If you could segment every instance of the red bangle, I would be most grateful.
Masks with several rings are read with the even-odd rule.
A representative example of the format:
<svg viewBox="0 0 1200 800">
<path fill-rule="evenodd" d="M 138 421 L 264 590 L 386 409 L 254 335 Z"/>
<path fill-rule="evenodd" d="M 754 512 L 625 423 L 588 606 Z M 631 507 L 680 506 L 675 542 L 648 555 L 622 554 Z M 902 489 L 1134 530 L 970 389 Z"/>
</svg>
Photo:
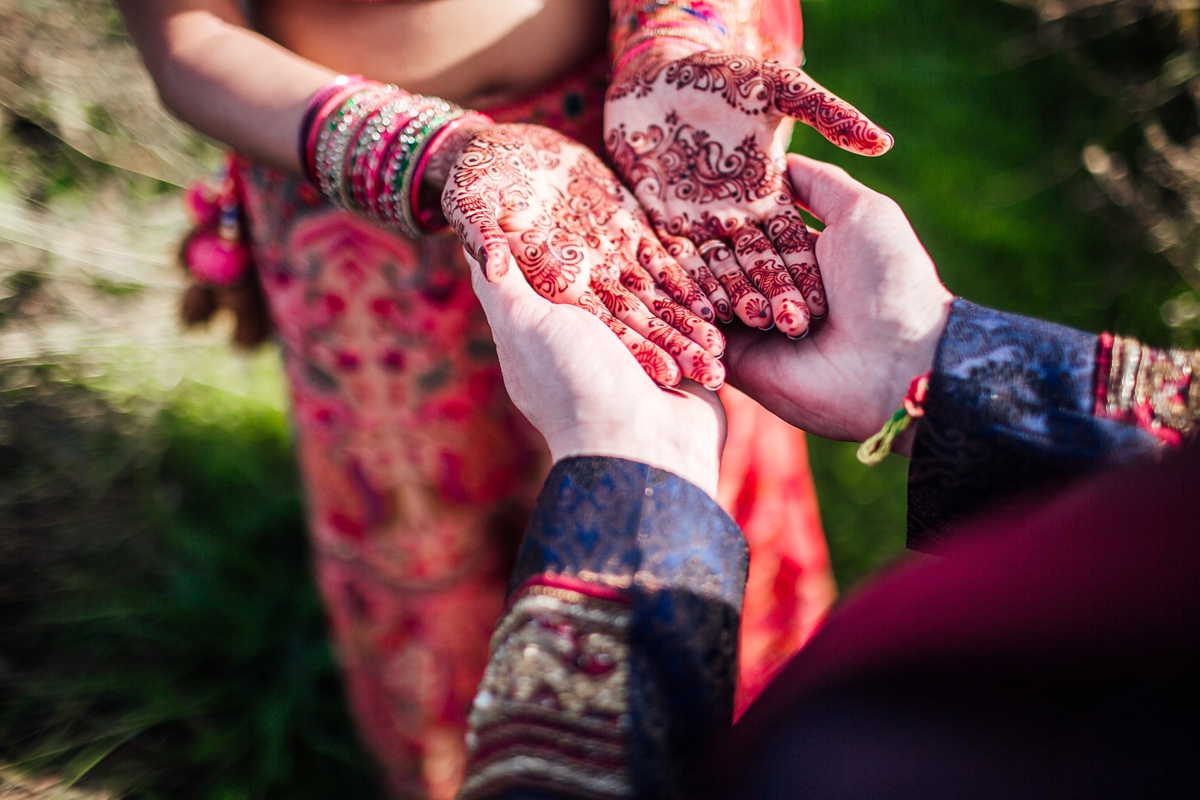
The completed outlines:
<svg viewBox="0 0 1200 800">
<path fill-rule="evenodd" d="M 1103 417 L 1108 413 L 1108 384 L 1111 371 L 1114 337 L 1108 331 L 1100 334 L 1098 340 L 1094 384 L 1094 400 L 1093 415 Z"/>
<path fill-rule="evenodd" d="M 453 132 L 468 122 L 475 121 L 489 126 L 496 123 L 489 115 L 478 112 L 470 112 L 449 122 L 432 136 L 420 156 L 414 175 L 410 193 L 410 201 L 416 221 L 424 233 L 435 233 L 448 229 L 449 225 L 442 213 L 440 206 L 430 209 L 421 209 L 418 201 L 419 191 L 428 162 L 441 143 Z"/>
</svg>

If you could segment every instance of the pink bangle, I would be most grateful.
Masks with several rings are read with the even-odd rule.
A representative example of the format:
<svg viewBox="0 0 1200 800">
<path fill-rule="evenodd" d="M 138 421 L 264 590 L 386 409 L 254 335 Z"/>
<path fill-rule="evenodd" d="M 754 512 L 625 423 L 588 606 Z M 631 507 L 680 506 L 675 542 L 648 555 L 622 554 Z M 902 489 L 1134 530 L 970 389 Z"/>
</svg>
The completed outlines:
<svg viewBox="0 0 1200 800">
<path fill-rule="evenodd" d="M 312 127 L 311 142 L 307 162 L 310 166 L 313 183 L 326 191 L 326 187 L 321 184 L 322 165 L 320 160 L 332 158 L 335 140 L 341 139 L 340 123 L 344 120 L 352 105 L 365 98 L 374 86 L 383 85 L 365 81 L 352 84 L 343 91 L 336 93 L 321 109 Z"/>
<path fill-rule="evenodd" d="M 639 54 L 660 44 L 662 39 L 672 39 L 681 42 L 686 42 L 696 53 L 709 50 L 711 48 L 700 41 L 685 36 L 676 34 L 664 33 L 642 40 L 624 52 L 614 64 L 613 73 L 619 73 L 629 61 Z"/>
<path fill-rule="evenodd" d="M 486 125 L 494 125 L 495 121 L 488 115 L 478 112 L 470 112 L 449 122 L 432 136 L 419 157 L 410 191 L 410 201 L 414 214 L 414 218 L 424 233 L 435 233 L 448 229 L 449 223 L 445 220 L 440 207 L 429 209 L 421 209 L 418 201 L 419 191 L 425 170 L 433 154 L 449 135 L 468 122 L 480 122 Z"/>
<path fill-rule="evenodd" d="M 299 156 L 302 174 L 310 182 L 315 183 L 311 158 L 315 145 L 317 122 L 327 115 L 326 107 L 335 99 L 335 95 L 341 95 L 352 84 L 362 83 L 365 79 L 360 75 L 339 75 L 312 96 L 307 105 L 298 134 Z"/>
</svg>

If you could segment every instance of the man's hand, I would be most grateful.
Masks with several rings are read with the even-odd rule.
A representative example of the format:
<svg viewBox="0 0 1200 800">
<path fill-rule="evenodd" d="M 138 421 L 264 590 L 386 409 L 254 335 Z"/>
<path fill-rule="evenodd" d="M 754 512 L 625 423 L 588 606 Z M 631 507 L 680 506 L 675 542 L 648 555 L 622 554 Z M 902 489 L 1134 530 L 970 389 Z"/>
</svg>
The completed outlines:
<svg viewBox="0 0 1200 800">
<path fill-rule="evenodd" d="M 791 424 L 823 437 L 861 442 L 877 432 L 901 403 L 912 378 L 931 369 L 939 337 L 947 321 L 952 294 L 941 284 L 934 265 L 896 202 L 863 186 L 838 167 L 795 155 L 788 157 L 789 174 L 798 202 L 826 224 L 815 245 L 830 300 L 839 310 L 804 341 L 791 341 L 746 328 L 728 329 L 725 361 L 730 382 Z"/>
<path fill-rule="evenodd" d="M 768 330 L 774 324 L 794 339 L 807 334 L 810 319 L 824 316 L 828 305 L 813 247 L 784 174 L 784 154 L 791 137 L 791 118 L 807 123 L 836 145 L 864 155 L 880 155 L 892 146 L 892 137 L 795 67 L 740 54 L 692 51 L 667 43 L 637 55 L 615 75 L 605 103 L 605 145 L 616 170 L 645 209 L 662 242 L 706 291 L 721 319 L 728 322 L 735 315 L 749 326 Z"/>
<path fill-rule="evenodd" d="M 534 291 L 516 268 L 504 271 L 493 281 L 487 280 L 468 252 L 474 288 L 491 326 L 505 383 L 514 404 L 544 436 L 555 461 L 578 455 L 607 455 L 638 461 L 675 473 L 715 496 L 726 419 L 717 394 L 685 380 L 679 390 L 658 388 L 598 319 L 577 306 L 552 303 Z"/>
<path fill-rule="evenodd" d="M 673 386 L 686 377 L 714 390 L 722 385 L 725 373 L 718 359 L 725 347 L 722 335 L 711 322 L 715 314 L 706 296 L 657 239 L 634 199 L 592 151 L 552 130 L 536 125 L 493 126 L 475 133 L 450 168 L 442 198 L 443 210 L 467 250 L 482 264 L 488 279 L 499 280 L 513 259 L 538 294 L 554 302 L 575 305 L 595 314 L 621 341 L 653 379 L 665 386 Z"/>
</svg>

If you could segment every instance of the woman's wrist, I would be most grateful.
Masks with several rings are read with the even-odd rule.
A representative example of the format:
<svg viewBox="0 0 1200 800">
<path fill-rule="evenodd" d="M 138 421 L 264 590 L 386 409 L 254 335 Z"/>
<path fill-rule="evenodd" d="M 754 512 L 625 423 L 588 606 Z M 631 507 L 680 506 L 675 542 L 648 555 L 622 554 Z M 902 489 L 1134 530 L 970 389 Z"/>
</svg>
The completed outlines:
<svg viewBox="0 0 1200 800">
<path fill-rule="evenodd" d="M 467 143 L 480 130 L 494 124 L 489 116 L 463 109 L 445 100 L 407 93 L 397 87 L 352 76 L 339 76 L 311 98 L 299 134 L 299 156 L 304 174 L 335 204 L 364 214 L 413 238 L 437 234 L 449 228 L 441 210 L 441 194 L 451 167 Z"/>
<path fill-rule="evenodd" d="M 736 3 L 725 0 L 706 0 L 700 3 L 689 0 L 613 0 L 611 4 L 612 22 L 610 27 L 611 47 L 615 74 L 623 73 L 627 61 L 631 60 L 645 48 L 667 39 L 673 39 L 676 43 L 689 42 L 693 45 L 693 52 L 700 50 L 726 50 L 730 48 L 732 27 L 730 21 L 737 18 Z"/>
<path fill-rule="evenodd" d="M 629 76 L 637 75 L 649 65 L 667 63 L 683 59 L 710 48 L 698 42 L 678 36 L 662 36 L 650 40 L 646 40 L 629 48 L 614 60 L 614 75 L 612 83 L 616 85 Z"/>
<path fill-rule="evenodd" d="M 423 172 L 420 189 L 423 196 L 427 193 L 436 198 L 440 197 L 450 173 L 451 168 L 471 140 L 481 131 L 491 127 L 495 124 L 481 116 L 465 121 L 441 139 L 431 144 L 431 149 Z"/>
</svg>

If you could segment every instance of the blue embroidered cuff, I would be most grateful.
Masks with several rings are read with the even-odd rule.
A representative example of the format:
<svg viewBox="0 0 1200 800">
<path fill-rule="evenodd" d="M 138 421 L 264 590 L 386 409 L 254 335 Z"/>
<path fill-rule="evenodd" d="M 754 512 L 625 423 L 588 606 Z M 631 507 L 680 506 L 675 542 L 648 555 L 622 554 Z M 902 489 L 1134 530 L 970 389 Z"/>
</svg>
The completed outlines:
<svg viewBox="0 0 1200 800">
<path fill-rule="evenodd" d="M 1097 337 L 1063 326 L 996 311 L 957 298 L 939 345 L 910 465 L 908 497 L 908 546 L 920 550 L 935 549 L 949 527 L 962 519 L 1025 491 L 1054 487 L 1097 467 L 1159 452 L 1156 440 L 1138 429 L 1092 415 Z"/>
<path fill-rule="evenodd" d="M 679 477 L 643 464 L 614 458 L 586 457 L 563 460 L 551 471 L 525 535 L 514 572 L 509 606 L 493 637 L 491 659 L 470 717 L 470 762 L 463 798 L 515 797 L 522 792 L 592 798 L 689 796 L 688 780 L 698 773 L 695 762 L 717 731 L 731 725 L 736 674 L 737 634 L 748 563 L 746 543 L 736 525 L 705 492 Z"/>
</svg>

